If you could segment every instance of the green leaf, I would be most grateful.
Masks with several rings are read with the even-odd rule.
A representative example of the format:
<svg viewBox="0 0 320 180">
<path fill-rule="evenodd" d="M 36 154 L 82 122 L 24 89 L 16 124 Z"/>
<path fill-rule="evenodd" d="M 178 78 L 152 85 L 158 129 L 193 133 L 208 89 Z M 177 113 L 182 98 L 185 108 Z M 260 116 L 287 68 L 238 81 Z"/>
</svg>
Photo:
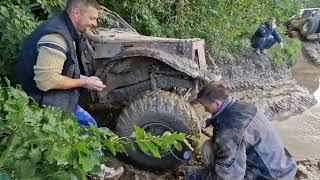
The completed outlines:
<svg viewBox="0 0 320 180">
<path fill-rule="evenodd" d="M 143 129 L 137 126 L 134 126 L 134 133 L 135 137 L 139 139 L 143 139 L 145 135 L 145 133 Z"/>
<path fill-rule="evenodd" d="M 121 153 L 125 153 L 126 151 L 125 146 L 123 144 L 125 143 L 118 143 L 116 144 L 115 145 L 115 149 L 117 149 L 117 152 Z"/>
<path fill-rule="evenodd" d="M 104 144 L 109 150 L 113 155 L 116 155 L 116 151 L 115 148 L 112 143 L 109 139 L 105 139 L 104 142 Z"/>
<path fill-rule="evenodd" d="M 153 144 L 152 142 L 148 141 L 145 142 L 145 143 L 148 148 L 152 153 L 154 157 L 161 158 L 158 147 Z"/>
<path fill-rule="evenodd" d="M 52 164 L 56 162 L 57 165 L 66 165 L 73 161 L 69 160 L 73 149 L 71 149 L 71 146 L 67 146 L 67 145 L 60 143 L 62 142 L 58 142 L 54 144 L 53 145 L 48 147 L 48 149 L 46 153 L 45 160 Z"/>
<path fill-rule="evenodd" d="M 76 147 L 78 151 L 83 153 L 87 154 L 87 155 L 91 153 L 92 152 L 88 149 L 86 144 L 82 142 L 80 142 L 76 144 Z"/>
<path fill-rule="evenodd" d="M 173 134 L 172 133 L 172 138 L 179 141 L 183 142 L 183 141 L 185 138 L 185 134 L 181 133 L 175 134 L 177 133 Z"/>
<path fill-rule="evenodd" d="M 173 144 L 176 150 L 177 149 L 179 151 L 183 150 L 182 149 L 182 145 L 178 142 L 177 142 Z"/>
<path fill-rule="evenodd" d="M 95 153 L 91 153 L 90 155 L 86 156 L 80 156 L 79 160 L 79 164 L 83 167 L 82 168 L 85 172 L 89 172 L 93 170 L 95 167 L 96 166 L 100 166 L 99 155 Z"/>
<path fill-rule="evenodd" d="M 8 78 L 6 77 L 4 78 L 6 83 L 9 88 L 10 86 L 10 82 Z"/>
<path fill-rule="evenodd" d="M 141 150 L 145 153 L 147 153 L 149 149 L 148 148 L 144 142 L 137 142 L 138 145 L 140 149 Z"/>
<path fill-rule="evenodd" d="M 195 136 L 191 136 L 187 138 L 190 139 L 196 143 L 199 144 L 200 140 L 201 139 Z"/>
<path fill-rule="evenodd" d="M 32 162 L 35 163 L 39 162 L 41 160 L 42 156 L 42 154 L 40 148 L 34 148 L 29 152 L 29 156 Z"/>
<path fill-rule="evenodd" d="M 157 138 L 151 135 L 151 133 L 147 133 L 145 137 L 147 139 L 151 141 L 156 145 L 160 147 L 162 146 L 162 145 L 161 141 Z"/>
<path fill-rule="evenodd" d="M 16 161 L 15 166 L 15 172 L 18 178 L 19 177 L 24 177 L 26 179 L 31 177 L 35 175 L 36 168 L 36 164 L 32 163 L 30 160 L 26 159 L 22 160 L 20 160 Z"/>
<path fill-rule="evenodd" d="M 15 149 L 14 157 L 18 159 L 22 158 L 28 154 L 28 149 L 20 147 L 20 148 Z"/>
<path fill-rule="evenodd" d="M 59 170 L 61 171 L 55 172 L 56 173 L 49 175 L 51 176 L 46 176 L 50 179 L 55 180 L 77 180 L 78 178 L 72 173 L 65 171 Z"/>
</svg>

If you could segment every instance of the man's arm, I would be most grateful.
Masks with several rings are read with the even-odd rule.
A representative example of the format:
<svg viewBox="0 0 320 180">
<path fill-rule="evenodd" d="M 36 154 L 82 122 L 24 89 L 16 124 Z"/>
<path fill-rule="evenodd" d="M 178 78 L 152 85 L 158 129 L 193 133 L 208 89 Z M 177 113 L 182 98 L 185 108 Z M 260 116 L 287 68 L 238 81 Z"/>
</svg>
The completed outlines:
<svg viewBox="0 0 320 180">
<path fill-rule="evenodd" d="M 61 81 L 56 84 L 53 88 L 54 89 L 69 89 L 74 88 L 81 87 L 85 86 L 86 82 L 85 83 L 85 79 L 74 79 L 64 76 L 63 75 Z"/>
<path fill-rule="evenodd" d="M 246 142 L 242 141 L 238 148 L 236 146 L 231 148 L 231 147 L 223 149 L 223 153 L 219 154 L 219 149 L 218 151 L 215 155 L 215 173 L 216 179 L 220 180 L 231 180 L 229 179 L 236 180 L 243 180 L 246 170 L 246 158 L 247 160 L 245 143 Z"/>
<path fill-rule="evenodd" d="M 54 52 L 54 50 L 46 48 L 47 47 L 40 47 L 37 62 L 35 66 L 34 67 L 35 77 L 34 77 L 36 84 L 39 89 L 43 91 L 47 91 L 51 89 L 69 89 L 79 87 L 83 87 L 86 83 L 84 79 L 74 79 L 61 75 L 61 74 L 65 60 L 67 58 L 58 52 Z"/>
<path fill-rule="evenodd" d="M 85 79 L 74 79 L 64 76 L 63 75 L 62 81 L 57 84 L 52 88 L 55 89 L 69 89 L 78 87 L 82 87 L 86 88 L 90 90 L 100 91 L 104 89 L 106 86 L 102 83 L 100 79 L 94 76 L 83 78 Z"/>
<path fill-rule="evenodd" d="M 88 77 L 84 79 L 74 79 L 61 75 L 66 57 L 66 53 L 68 50 L 67 44 L 61 35 L 57 34 L 49 34 L 44 36 L 39 40 L 38 45 L 38 53 L 37 62 L 34 68 L 35 75 L 34 79 L 38 88 L 43 91 L 47 91 L 51 89 L 68 89 L 80 87 L 84 87 L 88 89 L 93 90 L 101 91 L 105 87 L 102 83 L 99 78 L 95 77 Z"/>
<path fill-rule="evenodd" d="M 276 29 L 274 29 L 271 34 L 272 34 L 272 35 L 276 41 L 277 42 L 280 44 L 281 42 L 282 44 L 282 40 L 280 35 Z"/>
</svg>

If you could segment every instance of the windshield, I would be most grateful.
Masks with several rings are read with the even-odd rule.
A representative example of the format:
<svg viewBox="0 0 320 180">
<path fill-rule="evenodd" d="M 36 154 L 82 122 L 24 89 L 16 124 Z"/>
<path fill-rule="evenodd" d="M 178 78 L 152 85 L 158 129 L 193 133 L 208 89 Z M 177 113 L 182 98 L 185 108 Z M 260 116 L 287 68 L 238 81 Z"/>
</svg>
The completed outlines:
<svg viewBox="0 0 320 180">
<path fill-rule="evenodd" d="M 135 32 L 135 30 L 128 24 L 122 19 L 114 14 L 109 10 L 104 8 L 100 11 L 98 21 L 98 28 L 99 30 L 110 31 L 120 31 L 131 32 Z"/>
</svg>

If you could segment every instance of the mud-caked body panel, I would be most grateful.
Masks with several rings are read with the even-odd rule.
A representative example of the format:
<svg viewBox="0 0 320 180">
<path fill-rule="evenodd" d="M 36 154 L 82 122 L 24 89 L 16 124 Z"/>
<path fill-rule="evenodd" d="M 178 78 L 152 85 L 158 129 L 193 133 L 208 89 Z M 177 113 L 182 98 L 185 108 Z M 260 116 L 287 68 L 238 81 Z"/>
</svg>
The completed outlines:
<svg viewBox="0 0 320 180">
<path fill-rule="evenodd" d="M 88 35 L 93 52 L 93 69 L 94 75 L 100 77 L 107 86 L 102 92 L 98 93 L 98 98 L 100 102 L 114 106 L 124 104 L 137 95 L 148 90 L 162 89 L 172 91 L 178 91 L 182 96 L 186 96 L 187 99 L 194 95 L 198 89 L 200 82 L 206 82 L 214 80 L 218 80 L 219 77 L 212 73 L 208 67 L 206 60 L 204 46 L 204 40 L 200 39 L 182 39 L 164 38 L 144 36 L 133 32 L 107 32 L 102 30 Z"/>
</svg>

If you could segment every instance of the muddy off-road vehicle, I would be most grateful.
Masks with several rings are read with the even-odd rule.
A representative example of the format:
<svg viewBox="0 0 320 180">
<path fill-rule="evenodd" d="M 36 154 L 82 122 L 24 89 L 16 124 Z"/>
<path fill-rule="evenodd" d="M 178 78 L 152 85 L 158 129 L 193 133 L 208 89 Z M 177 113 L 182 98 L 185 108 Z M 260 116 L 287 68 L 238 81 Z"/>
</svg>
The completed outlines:
<svg viewBox="0 0 320 180">
<path fill-rule="evenodd" d="M 82 60 L 86 71 L 86 75 L 93 75 L 99 77 L 107 87 L 101 92 L 92 94 L 94 101 L 105 105 L 106 107 L 114 109 L 120 109 L 120 113 L 116 119 L 116 129 L 119 136 L 131 136 L 134 124 L 142 127 L 145 131 L 150 132 L 154 135 L 159 135 L 166 131 L 179 132 L 183 132 L 187 134 L 199 135 L 199 118 L 190 102 L 195 99 L 196 95 L 200 86 L 206 82 L 219 80 L 220 76 L 214 63 L 211 58 L 206 58 L 203 39 L 179 39 L 152 37 L 141 35 L 118 15 L 110 10 L 103 8 L 99 27 L 86 35 L 87 37 L 88 48 L 84 51 Z M 139 166 L 151 168 L 159 168 L 163 169 L 172 167 L 178 164 L 177 154 L 172 153 L 161 153 L 162 159 L 152 158 L 150 154 L 143 153 L 137 149 L 135 150 L 128 149 L 128 154 L 130 159 Z"/>
<path fill-rule="evenodd" d="M 289 20 L 286 24 L 287 30 L 286 32 L 289 37 L 298 38 L 304 41 L 307 41 L 320 40 L 320 8 L 307 8 L 305 9 L 301 9 L 300 12 L 295 15 L 289 19 Z"/>
<path fill-rule="evenodd" d="M 286 32 L 288 36 L 293 38 L 297 38 L 303 41 L 302 46 L 302 50 L 303 54 L 307 57 L 308 62 L 310 62 L 315 65 L 319 66 L 320 64 L 320 44 L 319 46 L 320 38 L 320 8 L 309 8 L 305 9 L 301 9 L 299 13 L 288 20 L 287 25 L 287 30 Z"/>
</svg>

